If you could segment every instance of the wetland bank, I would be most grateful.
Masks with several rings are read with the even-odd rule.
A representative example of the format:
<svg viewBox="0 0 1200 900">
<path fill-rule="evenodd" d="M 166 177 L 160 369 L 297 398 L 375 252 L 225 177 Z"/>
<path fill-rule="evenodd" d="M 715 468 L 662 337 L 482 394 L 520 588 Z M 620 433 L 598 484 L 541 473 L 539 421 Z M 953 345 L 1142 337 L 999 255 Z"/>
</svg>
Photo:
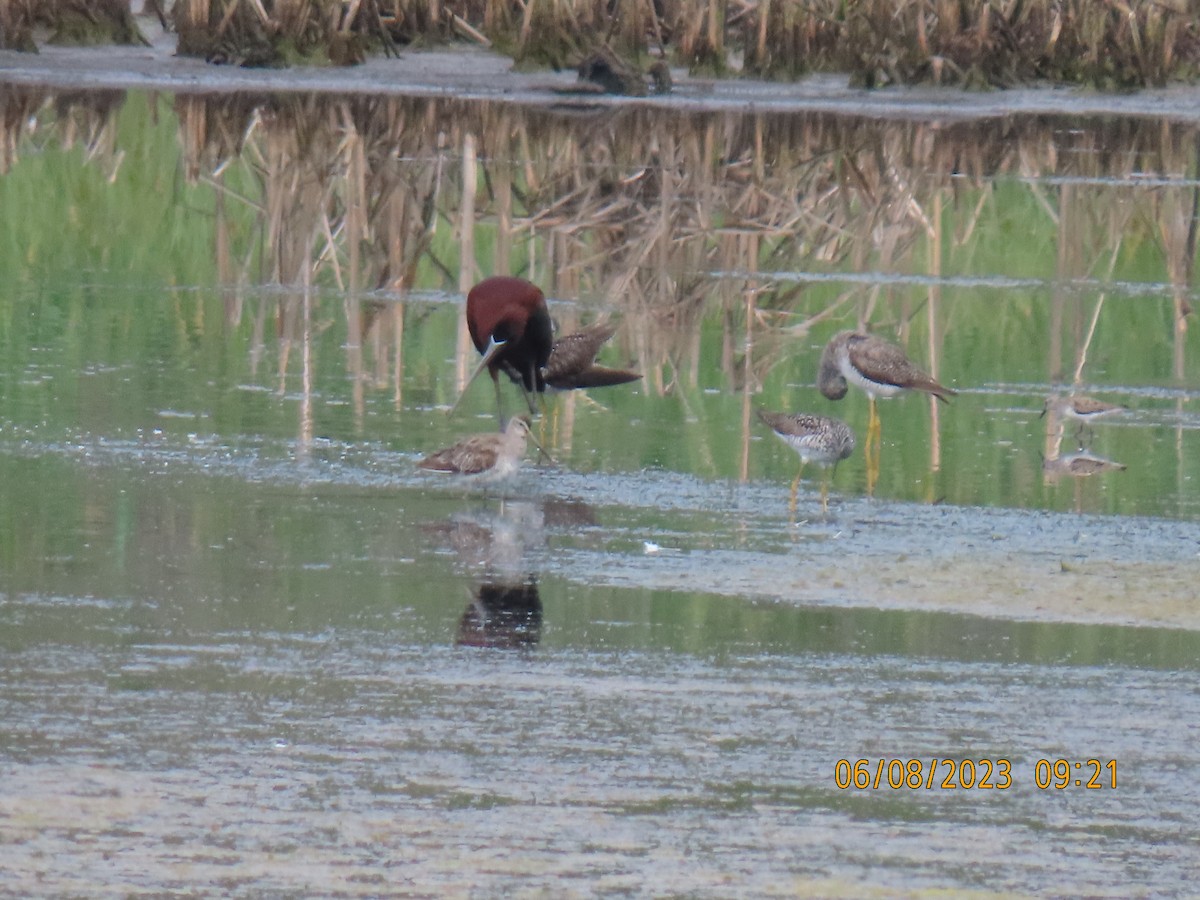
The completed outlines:
<svg viewBox="0 0 1200 900">
<path fill-rule="evenodd" d="M 1060 94 L 1063 109 L 1013 114 L 1045 93 L 969 98 L 954 116 L 944 92 L 838 93 L 862 105 L 833 113 L 813 86 L 764 85 L 753 110 L 682 76 L 678 97 L 564 106 L 539 76 L 488 74 L 456 97 L 385 74 L 413 60 L 375 60 L 346 73 L 228 73 L 240 91 L 220 93 L 220 74 L 152 50 L 126 69 L 106 62 L 48 75 L 64 50 L 0 59 L 5 109 L 0 377 L 0 769 L 0 890 L 16 894 L 165 892 L 426 895 L 480 891 L 850 895 L 1188 893 L 1196 829 L 1197 552 L 1194 288 L 1197 123 L 1176 89 L 1132 99 Z M 621 325 L 604 358 L 645 373 L 641 385 L 554 399 L 536 425 L 560 465 L 528 465 L 506 491 L 460 487 L 416 471 L 421 455 L 494 425 L 490 390 L 477 385 L 455 418 L 444 415 L 475 358 L 461 322 L 465 288 L 499 270 L 542 284 L 563 330 L 607 316 Z M 856 453 L 837 467 L 827 519 L 807 481 L 794 522 L 786 506 L 796 457 L 755 421 L 756 407 L 836 414 L 864 433 L 866 398 L 827 402 L 813 387 L 821 347 L 835 331 L 862 324 L 895 340 L 960 394 L 942 408 L 917 395 L 883 403 L 879 472 Z M 857 759 L 1010 759 L 1014 784 L 991 790 L 839 790 L 834 764 Z M 1080 434 L 1040 415 L 1047 395 L 1074 386 L 1131 409 Z M 1116 789 L 1040 789 L 1037 762 L 1116 760 Z M 1080 446 L 1127 468 L 1078 478 L 1062 465 Z M 446 51 L 427 64 L 475 78 Z M 349 76 L 372 92 L 341 93 Z"/>
</svg>

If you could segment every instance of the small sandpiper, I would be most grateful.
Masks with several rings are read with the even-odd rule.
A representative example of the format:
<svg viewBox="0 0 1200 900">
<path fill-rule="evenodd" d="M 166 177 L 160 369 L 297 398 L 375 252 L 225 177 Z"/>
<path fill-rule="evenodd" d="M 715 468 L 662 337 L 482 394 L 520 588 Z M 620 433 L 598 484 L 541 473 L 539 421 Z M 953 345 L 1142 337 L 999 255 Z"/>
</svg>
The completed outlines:
<svg viewBox="0 0 1200 900">
<path fill-rule="evenodd" d="M 811 462 L 823 468 L 834 466 L 841 460 L 849 457 L 855 448 L 855 436 L 846 423 L 838 419 L 819 415 L 778 413 L 759 410 L 758 415 L 761 421 L 773 430 L 778 437 L 799 454 L 801 462 L 800 469 L 791 487 L 791 509 L 795 509 L 799 484 L 804 465 Z M 821 493 L 822 512 L 827 512 L 828 483 L 822 478 Z"/>
<path fill-rule="evenodd" d="M 1078 439 L 1085 428 L 1090 428 L 1090 424 L 1095 420 L 1128 411 L 1128 407 L 1120 404 L 1108 403 L 1085 395 L 1052 395 L 1046 399 L 1040 418 L 1048 413 L 1057 418 L 1072 418 L 1080 423 L 1074 436 Z"/>
<path fill-rule="evenodd" d="M 500 479 L 508 477 L 516 473 L 526 452 L 527 443 L 530 438 L 530 421 L 525 415 L 511 418 L 503 431 L 473 435 L 428 456 L 417 463 L 418 467 L 435 471 L 467 475 L 485 475 L 490 479 Z"/>
</svg>

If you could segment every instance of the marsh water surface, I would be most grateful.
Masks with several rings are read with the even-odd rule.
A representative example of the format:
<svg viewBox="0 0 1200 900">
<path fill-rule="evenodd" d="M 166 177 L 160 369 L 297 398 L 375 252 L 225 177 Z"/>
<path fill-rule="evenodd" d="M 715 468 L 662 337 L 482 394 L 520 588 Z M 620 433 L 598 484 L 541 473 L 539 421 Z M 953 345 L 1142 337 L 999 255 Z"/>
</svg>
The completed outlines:
<svg viewBox="0 0 1200 900">
<path fill-rule="evenodd" d="M 1197 432 L 1192 281 L 1198 136 L 1195 123 L 1069 114 L 947 123 L 812 113 L 557 107 L 446 98 L 83 93 L 4 87 L 0 326 L 0 890 L 14 895 L 163 893 L 364 895 L 499 892 L 861 895 L 868 892 L 1161 896 L 1190 893 L 1200 821 Z M 446 415 L 475 359 L 462 325 L 464 288 L 503 270 L 543 284 L 561 330 L 606 317 L 621 325 L 603 359 L 645 373 L 639 384 L 549 398 L 534 427 L 555 462 L 535 458 L 509 483 L 461 482 L 417 470 L 422 454 L 496 425 L 490 384 L 476 383 L 459 413 Z M 959 394 L 945 406 L 919 395 L 884 402 L 878 470 L 859 451 L 837 467 L 824 515 L 813 470 L 788 508 L 798 458 L 755 420 L 756 407 L 838 415 L 864 435 L 867 399 L 826 400 L 812 387 L 822 344 L 851 326 L 887 335 Z M 1009 765 L 1008 785 L 888 787 L 892 760 Z M 1046 397 L 1077 390 L 1130 408 L 1085 428 L 1043 413 Z M 839 787 L 839 761 L 862 759 L 879 786 Z M 1084 477 L 1069 465 L 1081 456 L 1100 461 Z"/>
</svg>

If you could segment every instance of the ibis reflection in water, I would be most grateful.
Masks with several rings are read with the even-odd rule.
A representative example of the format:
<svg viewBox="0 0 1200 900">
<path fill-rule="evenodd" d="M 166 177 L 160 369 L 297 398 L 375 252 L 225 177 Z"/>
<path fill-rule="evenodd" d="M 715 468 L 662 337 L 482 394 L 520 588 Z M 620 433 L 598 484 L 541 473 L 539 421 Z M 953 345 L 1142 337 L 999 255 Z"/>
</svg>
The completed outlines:
<svg viewBox="0 0 1200 900">
<path fill-rule="evenodd" d="M 553 328 L 543 291 L 527 280 L 510 276 L 492 276 L 478 283 L 467 294 L 466 319 L 472 342 L 482 357 L 451 411 L 457 407 L 466 391 L 483 369 L 487 369 L 494 382 L 498 415 L 503 419 L 499 377 L 502 372 L 521 388 L 531 414 L 537 414 L 535 396 L 549 388 L 562 390 L 608 386 L 631 382 L 642 377 L 638 373 L 595 365 L 595 358 L 599 349 L 616 331 L 611 325 L 596 325 L 554 341 Z"/>
<path fill-rule="evenodd" d="M 536 579 L 531 575 L 521 580 L 505 581 L 484 580 L 478 584 L 467 607 L 460 618 L 456 636 L 456 644 L 463 646 L 510 649 L 532 648 L 540 641 L 543 619 L 543 608 Z"/>
</svg>

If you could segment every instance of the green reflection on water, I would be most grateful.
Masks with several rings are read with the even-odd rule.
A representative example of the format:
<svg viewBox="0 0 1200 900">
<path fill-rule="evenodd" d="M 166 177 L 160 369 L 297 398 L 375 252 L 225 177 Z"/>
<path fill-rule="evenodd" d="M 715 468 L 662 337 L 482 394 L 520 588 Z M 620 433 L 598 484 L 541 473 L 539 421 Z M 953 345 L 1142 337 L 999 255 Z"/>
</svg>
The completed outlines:
<svg viewBox="0 0 1200 900">
<path fill-rule="evenodd" d="M 913 165 L 914 189 L 926 220 L 936 211 L 942 276 L 1046 279 L 1042 287 L 940 286 L 888 281 L 888 273 L 927 274 L 929 229 L 908 230 L 903 253 L 864 246 L 865 257 L 830 263 L 797 257 L 815 273 L 876 271 L 878 280 L 857 288 L 826 279 L 797 290 L 768 280 L 756 289 L 755 309 L 778 318 L 746 318 L 741 279 L 711 273 L 711 260 L 671 259 L 671 268 L 701 285 L 702 313 L 672 328 L 611 296 L 626 325 L 610 354 L 634 359 L 647 376 L 643 390 L 596 391 L 609 413 L 572 409 L 555 442 L 565 463 L 584 470 L 663 468 L 708 478 L 791 479 L 796 459 L 744 414 L 747 398 L 755 406 L 842 415 L 862 438 L 867 404 L 855 391 L 839 405 L 824 400 L 812 387 L 819 348 L 832 333 L 865 314 L 882 334 L 903 333 L 909 352 L 927 365 L 934 345 L 940 378 L 964 392 L 933 423 L 924 396 L 883 403 L 884 453 L 876 495 L 908 500 L 1195 517 L 1193 428 L 1186 395 L 1172 387 L 1195 336 L 1172 343 L 1171 256 L 1142 216 L 1169 211 L 1160 186 L 1141 192 L 1099 153 L 1079 153 L 1074 171 L 1092 172 L 1095 184 L 1031 187 L 1003 165 L 943 197 L 938 177 Z M 426 407 L 450 403 L 456 391 L 450 358 L 458 326 L 458 305 L 382 302 L 361 312 L 373 321 L 399 319 L 359 344 L 341 292 L 323 291 L 305 306 L 297 293 L 205 287 L 230 276 L 270 283 L 278 274 L 289 220 L 261 219 L 289 165 L 263 173 L 245 156 L 221 167 L 220 181 L 185 179 L 180 122 L 165 99 L 137 95 L 40 113 L 46 130 L 73 121 L 91 125 L 87 156 L 78 142 L 61 149 L 39 133 L 24 140 L 17 164 L 0 183 L 3 208 L 28 211 L 11 223 L 0 252 L 16 289 L 0 299 L 4 421 L 54 436 L 209 433 L 221 441 L 318 436 L 424 451 L 460 435 L 470 420 L 448 425 Z M 1136 408 L 1136 414 L 1086 436 L 1091 451 L 1131 467 L 1083 482 L 1046 480 L 1041 466 L 1048 449 L 1038 412 L 1053 381 L 1070 377 L 1075 352 L 1086 348 L 1085 384 Z M 414 288 L 441 289 L 453 286 L 433 261 L 454 259 L 459 246 L 449 228 L 437 229 L 413 262 Z M 485 257 L 510 247 L 512 265 L 554 232 L 515 248 L 484 202 L 475 240 Z M 444 215 L 454 216 L 463 191 L 451 153 L 436 163 L 445 183 Z M 868 482 L 861 452 L 838 469 L 836 489 L 861 494 Z M 483 160 L 484 175 L 522 181 L 520 162 Z M 1079 123 L 1097 143 L 1130 137 L 1125 129 Z M 848 208 L 870 225 L 869 196 L 846 189 Z M 1139 282 L 1163 296 L 1098 290 L 1107 283 Z M 827 151 L 849 157 L 868 152 L 834 133 Z M 417 157 L 399 164 L 410 185 L 434 162 Z M 491 396 L 481 387 L 466 408 L 485 416 Z M 558 296 L 592 298 L 604 283 L 587 283 Z M 294 163 L 300 179 L 317 177 L 307 156 Z M 324 266 L 317 280 L 328 287 L 345 276 Z M 1056 218 L 1047 212 L 1047 191 L 1058 190 Z M 556 313 L 575 320 L 583 309 L 559 305 Z M 644 352 L 646 342 L 666 343 L 662 356 Z M 1083 338 L 1102 298 L 1090 343 Z M 300 358 L 302 341 L 310 352 L 307 375 Z M 1164 175 L 1181 162 L 1162 157 Z M 932 308 L 938 337 L 928 341 Z M 554 153 L 549 140 L 531 153 Z M 1075 449 L 1069 433 L 1061 452 Z"/>
<path fill-rule="evenodd" d="M 465 547 L 446 527 L 461 501 L 409 489 L 388 491 L 368 503 L 352 484 L 299 489 L 185 472 L 169 477 L 103 467 L 84 469 L 58 458 L 20 459 L 0 455 L 0 551 L 5 573 L 3 647 L 12 652 L 65 642 L 104 646 L 168 643 L 198 646 L 247 641 L 254 634 L 326 636 L 341 633 L 372 633 L 400 645 L 449 645 L 480 582 L 533 580 L 540 593 L 543 623 L 532 651 L 684 652 L 724 666 L 765 655 L 858 656 L 1082 666 L 1109 665 L 1193 670 L 1200 655 L 1200 636 L 1181 630 L 1014 622 L 957 615 L 860 609 L 807 608 L 700 593 L 584 586 L 559 577 L 538 578 L 524 553 L 513 557 L 507 571 L 480 564 L 495 536 Z M 123 687 L 137 690 L 137 677 Z"/>
</svg>

